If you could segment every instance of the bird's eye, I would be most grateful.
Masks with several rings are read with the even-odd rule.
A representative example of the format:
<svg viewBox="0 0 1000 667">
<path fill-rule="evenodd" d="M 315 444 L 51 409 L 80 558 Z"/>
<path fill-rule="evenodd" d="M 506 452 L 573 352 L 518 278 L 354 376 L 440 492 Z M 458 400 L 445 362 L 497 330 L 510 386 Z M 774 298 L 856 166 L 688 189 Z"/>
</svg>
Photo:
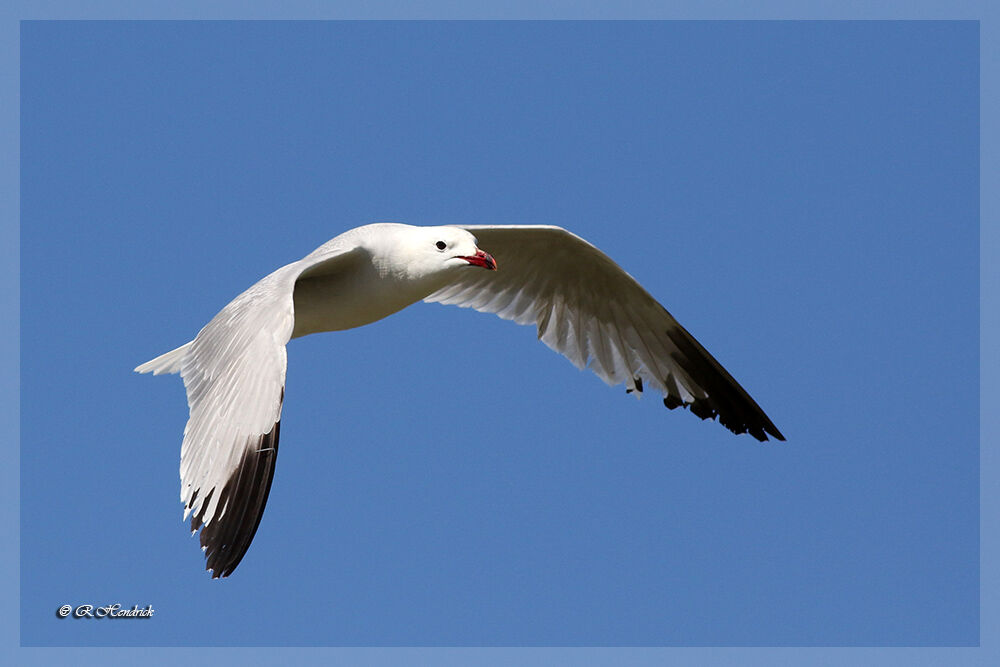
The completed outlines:
<svg viewBox="0 0 1000 667">
<path fill-rule="evenodd" d="M 445 242 L 441 241 L 436 241 L 436 246 L 439 250 L 443 250 L 442 251 L 446 249 L 447 245 Z"/>
</svg>

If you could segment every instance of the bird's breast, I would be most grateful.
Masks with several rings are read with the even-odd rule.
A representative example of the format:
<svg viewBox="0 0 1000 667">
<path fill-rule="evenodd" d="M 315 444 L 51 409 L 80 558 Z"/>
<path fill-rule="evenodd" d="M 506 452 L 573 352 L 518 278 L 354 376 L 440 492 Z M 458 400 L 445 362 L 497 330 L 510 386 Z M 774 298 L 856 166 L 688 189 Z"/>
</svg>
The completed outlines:
<svg viewBox="0 0 1000 667">
<path fill-rule="evenodd" d="M 344 330 L 366 325 L 388 316 L 424 298 L 443 286 L 432 280 L 414 281 L 391 275 L 383 275 L 370 265 L 366 265 L 363 269 L 344 274 L 311 277 L 297 281 L 294 290 L 294 314 L 295 322 L 292 338 L 320 332 Z"/>
</svg>

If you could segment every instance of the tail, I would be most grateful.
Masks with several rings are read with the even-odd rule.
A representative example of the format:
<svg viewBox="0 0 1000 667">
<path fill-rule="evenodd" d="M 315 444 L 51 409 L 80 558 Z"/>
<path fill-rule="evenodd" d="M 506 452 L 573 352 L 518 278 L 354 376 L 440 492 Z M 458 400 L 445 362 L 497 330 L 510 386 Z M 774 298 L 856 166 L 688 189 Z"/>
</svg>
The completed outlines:
<svg viewBox="0 0 1000 667">
<path fill-rule="evenodd" d="M 182 363 L 188 352 L 189 348 L 194 341 L 186 343 L 186 344 L 153 359 L 135 368 L 134 372 L 144 373 L 151 372 L 155 375 L 166 373 L 176 373 L 180 372 Z"/>
</svg>

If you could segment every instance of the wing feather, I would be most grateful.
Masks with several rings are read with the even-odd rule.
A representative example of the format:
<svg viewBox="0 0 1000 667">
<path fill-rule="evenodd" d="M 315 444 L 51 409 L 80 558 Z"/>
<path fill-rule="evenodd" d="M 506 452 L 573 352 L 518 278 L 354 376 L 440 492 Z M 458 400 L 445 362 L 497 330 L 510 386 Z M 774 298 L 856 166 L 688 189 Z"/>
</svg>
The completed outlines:
<svg viewBox="0 0 1000 667">
<path fill-rule="evenodd" d="M 734 433 L 749 433 L 762 442 L 770 436 L 784 441 L 782 434 L 744 389 L 674 318 L 627 273 L 596 247 L 562 228 L 550 226 L 473 226 L 461 226 L 476 236 L 480 246 L 492 254 L 501 269 L 496 272 L 470 272 L 459 281 L 429 296 L 426 301 L 472 308 L 523 324 L 535 324 L 540 340 L 581 368 L 588 367 L 610 386 L 626 382 L 628 390 L 641 393 L 646 386 L 662 393 L 666 407 L 684 406 L 701 418 L 715 418 Z"/>
<path fill-rule="evenodd" d="M 337 262 L 348 256 L 351 249 L 333 245 L 322 247 L 304 259 L 277 270 L 234 299 L 208 323 L 190 343 L 137 368 L 143 372 L 164 368 L 181 374 L 187 393 L 190 415 L 184 431 L 180 463 L 181 499 L 185 506 L 184 518 L 191 517 L 192 533 L 201 528 L 200 542 L 206 556 L 206 567 L 216 578 L 230 575 L 246 553 L 260 523 L 272 483 L 278 446 L 287 360 L 285 347 L 294 329 L 294 287 L 300 274 L 336 270 Z"/>
<path fill-rule="evenodd" d="M 276 456 L 286 365 L 285 343 L 289 340 L 294 322 L 292 292 L 296 270 L 285 267 L 265 278 L 232 301 L 197 335 L 180 369 L 188 394 L 190 417 L 185 431 L 181 460 L 181 499 L 185 506 L 185 517 L 192 513 L 192 531 L 202 526 L 200 541 L 206 555 L 206 567 L 216 577 L 226 577 L 237 567 L 255 534 L 271 487 Z"/>
</svg>

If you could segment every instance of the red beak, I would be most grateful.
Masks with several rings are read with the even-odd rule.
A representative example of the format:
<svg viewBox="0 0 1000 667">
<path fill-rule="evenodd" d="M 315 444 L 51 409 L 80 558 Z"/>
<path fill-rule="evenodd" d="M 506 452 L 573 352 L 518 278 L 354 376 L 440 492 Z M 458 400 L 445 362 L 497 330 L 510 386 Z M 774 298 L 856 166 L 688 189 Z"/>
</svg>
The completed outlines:
<svg viewBox="0 0 1000 667">
<path fill-rule="evenodd" d="M 467 261 L 471 265 L 479 266 L 493 271 L 497 271 L 497 263 L 491 255 L 481 250 L 477 249 L 477 250 L 474 256 L 460 256 L 459 258 Z"/>
</svg>

